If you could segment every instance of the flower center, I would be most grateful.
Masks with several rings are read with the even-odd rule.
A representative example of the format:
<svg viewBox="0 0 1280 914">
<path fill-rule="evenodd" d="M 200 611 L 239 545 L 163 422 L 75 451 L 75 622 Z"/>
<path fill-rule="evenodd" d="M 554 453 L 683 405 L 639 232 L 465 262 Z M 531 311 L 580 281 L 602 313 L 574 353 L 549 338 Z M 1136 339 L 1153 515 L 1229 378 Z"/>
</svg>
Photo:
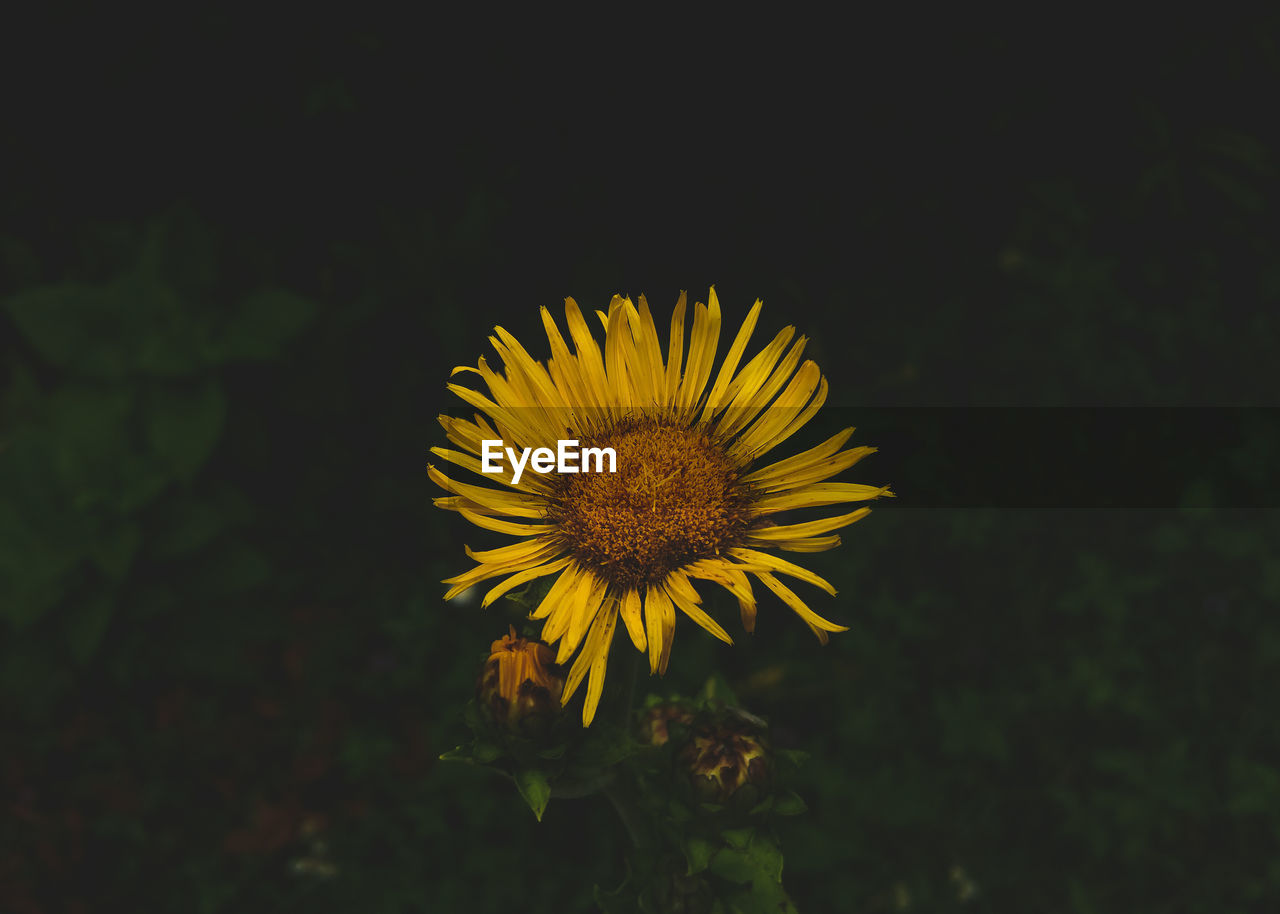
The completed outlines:
<svg viewBox="0 0 1280 914">
<path fill-rule="evenodd" d="M 725 455 L 722 447 L 703 430 L 647 419 L 627 420 L 582 444 L 616 449 L 617 471 L 558 476 L 550 515 L 575 558 L 616 585 L 631 588 L 663 580 L 670 571 L 701 558 L 712 556 L 734 541 L 747 527 L 749 498 L 745 488 L 737 483 L 738 470 Z"/>
</svg>

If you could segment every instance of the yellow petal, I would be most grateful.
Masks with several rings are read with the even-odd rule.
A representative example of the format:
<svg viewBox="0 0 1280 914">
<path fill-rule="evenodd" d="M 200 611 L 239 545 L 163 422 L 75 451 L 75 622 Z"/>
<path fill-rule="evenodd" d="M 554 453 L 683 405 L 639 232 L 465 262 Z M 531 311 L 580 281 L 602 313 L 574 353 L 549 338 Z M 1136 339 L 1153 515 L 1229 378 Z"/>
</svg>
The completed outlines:
<svg viewBox="0 0 1280 914">
<path fill-rule="evenodd" d="M 759 541 L 776 542 L 817 536 L 849 525 L 868 515 L 871 509 L 867 507 L 862 507 L 850 513 L 796 524 L 761 527 L 750 530 L 748 536 Z"/>
<path fill-rule="evenodd" d="M 608 397 L 609 385 L 604 365 L 598 345 L 583 317 L 577 303 L 570 297 L 566 301 L 566 316 L 572 338 L 575 344 L 578 367 L 585 383 L 597 392 L 597 400 L 601 405 L 608 406 L 615 405 Z"/>
<path fill-rule="evenodd" d="M 519 483 L 512 482 L 513 471 L 505 457 L 498 465 L 499 472 L 489 473 L 484 471 L 480 459 L 470 454 L 456 450 L 437 447 L 432 447 L 431 453 L 458 466 L 462 467 L 488 480 L 499 482 L 516 490 L 533 494 L 548 493 L 552 488 L 544 475 L 534 472 L 524 472 Z"/>
<path fill-rule="evenodd" d="M 717 638 L 729 644 L 733 643 L 732 639 L 722 626 L 713 620 L 698 604 L 697 595 L 686 577 L 679 572 L 673 572 L 665 581 L 665 588 L 672 601 L 687 615 L 694 621 Z M 695 598 L 690 600 L 690 593 Z"/>
<path fill-rule="evenodd" d="M 838 482 L 834 483 L 818 483 L 760 498 L 753 503 L 752 508 L 759 515 L 766 515 L 777 512 L 858 501 L 872 500 L 883 496 L 894 497 L 889 487 Z"/>
<path fill-rule="evenodd" d="M 551 607 L 549 617 L 544 625 L 541 635 L 542 640 L 549 644 L 554 644 L 566 633 L 573 618 L 579 607 L 585 603 L 591 592 L 592 574 L 581 566 L 576 564 L 569 567 L 574 571 L 574 577 L 562 587 L 557 602 Z M 540 605 L 539 612 L 543 609 Z"/>
<path fill-rule="evenodd" d="M 813 553 L 827 551 L 840 545 L 841 539 L 840 535 L 834 534 L 827 536 L 804 538 L 769 544 L 772 548 L 776 548 L 784 551 L 802 553 Z"/>
<path fill-rule="evenodd" d="M 535 610 L 528 617 L 533 620 L 545 618 L 552 615 L 563 604 L 567 594 L 571 593 L 580 575 L 580 570 L 576 563 L 571 562 L 561 574 Z M 552 643 L 554 639 L 550 638 L 544 625 L 542 639 L 548 643 Z"/>
<path fill-rule="evenodd" d="M 464 551 L 468 556 L 478 562 L 489 564 L 501 564 L 522 560 L 531 555 L 548 550 L 563 551 L 563 544 L 545 537 L 536 537 L 492 549 L 475 551 L 464 544 Z"/>
<path fill-rule="evenodd" d="M 475 526 L 497 532 L 522 536 L 536 536 L 550 533 L 558 528 L 554 525 L 541 524 L 537 525 L 515 523 L 479 513 L 466 506 L 458 506 L 455 510 Z"/>
<path fill-rule="evenodd" d="M 589 588 L 584 599 L 574 601 L 567 631 L 560 645 L 556 662 L 563 664 L 580 645 L 590 626 L 597 616 L 605 599 L 606 585 L 602 579 L 588 572 L 585 576 L 588 581 L 580 581 L 579 588 L 586 589 L 589 582 Z"/>
<path fill-rule="evenodd" d="M 445 414 L 437 415 L 437 420 L 445 431 L 447 439 L 472 454 L 479 454 L 481 450 L 481 442 L 485 436 L 481 434 L 480 427 L 470 421 Z"/>
<path fill-rule="evenodd" d="M 797 578 L 820 588 L 832 595 L 836 594 L 835 588 L 828 582 L 813 572 L 771 554 L 750 549 L 738 547 L 730 549 L 729 554 L 746 562 Z"/>
<path fill-rule="evenodd" d="M 629 635 L 637 651 L 645 652 L 647 646 L 644 626 L 641 597 L 638 590 L 634 589 L 624 591 L 620 604 L 620 613 Z"/>
<path fill-rule="evenodd" d="M 428 477 L 450 493 L 462 496 L 475 503 L 499 512 L 507 516 L 543 519 L 545 515 L 545 501 L 536 496 L 490 489 L 483 487 L 460 483 L 448 477 L 432 466 L 428 466 Z"/>
<path fill-rule="evenodd" d="M 826 401 L 828 386 L 815 363 L 809 360 L 801 368 L 788 387 L 769 408 L 765 409 L 750 427 L 743 432 L 733 444 L 731 450 L 735 456 L 743 456 L 753 461 L 785 441 L 812 419 Z"/>
<path fill-rule="evenodd" d="M 875 448 L 860 447 L 841 452 L 823 461 L 799 467 L 785 479 L 774 478 L 757 485 L 757 490 L 765 492 L 774 492 L 803 487 L 824 481 L 855 465 L 871 453 L 875 452 Z"/>
<path fill-rule="evenodd" d="M 648 585 L 645 601 L 645 616 L 651 675 L 655 673 L 665 674 L 669 658 L 675 624 L 674 608 L 668 595 L 661 585 Z"/>
<path fill-rule="evenodd" d="M 525 379 L 537 394 L 539 405 L 561 409 L 566 405 L 560 392 L 555 386 L 545 368 L 530 356 L 514 336 L 498 325 L 494 330 L 505 345 L 504 362 L 507 366 L 509 374 L 517 373 Z"/>
<path fill-rule="evenodd" d="M 447 510 L 458 511 L 464 507 L 473 513 L 488 516 L 500 515 L 504 513 L 475 503 L 461 496 L 443 496 L 432 499 L 433 505 Z"/>
<path fill-rule="evenodd" d="M 547 308 L 543 306 L 540 311 L 544 328 L 547 334 L 552 353 L 548 366 L 549 373 L 559 389 L 563 390 L 563 398 L 570 407 L 592 407 L 602 405 L 596 397 L 595 389 L 582 378 L 577 358 L 573 356 Z"/>
<path fill-rule="evenodd" d="M 636 386 L 644 398 L 646 405 L 655 406 L 665 403 L 665 371 L 656 326 L 644 295 L 639 295 L 639 309 L 636 312 L 632 327 L 638 360 L 637 375 L 645 379 Z"/>
<path fill-rule="evenodd" d="M 771 374 L 778 360 L 795 334 L 795 326 L 788 325 L 781 329 L 767 345 L 743 367 L 731 381 L 723 395 L 722 400 L 727 403 L 737 400 L 740 394 L 747 400 Z"/>
<path fill-rule="evenodd" d="M 583 726 L 588 726 L 592 723 L 600 700 L 606 676 L 607 664 L 618 612 L 617 601 L 610 601 L 610 605 L 602 612 L 595 624 L 595 638 L 592 647 L 593 658 L 583 712 Z"/>
<path fill-rule="evenodd" d="M 629 375 L 629 364 L 634 358 L 631 345 L 630 329 L 622 297 L 615 295 L 611 303 L 609 313 L 606 319 L 605 361 L 608 380 L 613 393 L 613 402 L 625 407 L 633 405 L 635 400 L 633 388 Z"/>
<path fill-rule="evenodd" d="M 736 434 L 751 423 L 758 414 L 767 407 L 795 371 L 807 342 L 807 337 L 801 336 L 768 376 L 757 386 L 746 386 L 737 393 L 717 428 L 719 433 L 726 436 Z"/>
<path fill-rule="evenodd" d="M 806 623 L 816 630 L 836 632 L 847 631 L 848 627 L 835 624 L 817 615 L 805 604 L 803 600 L 771 574 L 766 572 L 756 572 L 756 577 L 793 609 Z"/>
<path fill-rule="evenodd" d="M 686 292 L 682 290 L 672 315 L 670 330 L 670 338 L 666 368 L 666 393 L 665 402 L 674 405 L 677 399 L 682 372 L 682 365 L 684 334 L 684 321 L 687 299 Z"/>
<path fill-rule="evenodd" d="M 723 559 L 702 559 L 682 569 L 689 576 L 713 581 L 720 584 L 732 593 L 739 603 L 740 613 L 744 629 L 751 633 L 754 629 L 757 606 L 750 583 L 742 567 Z"/>
<path fill-rule="evenodd" d="M 875 452 L 875 448 L 860 447 L 837 453 L 852 434 L 853 429 L 846 429 L 821 444 L 801 453 L 753 471 L 743 477 L 742 481 L 765 493 L 799 489 L 821 481 L 855 464 L 868 455 Z M 838 464 L 838 469 L 831 470 L 832 464 Z M 811 477 L 820 474 L 826 474 L 816 479 Z"/>
<path fill-rule="evenodd" d="M 493 588 L 486 594 L 482 601 L 481 608 L 486 608 L 499 598 L 514 588 L 531 580 L 559 571 L 567 566 L 572 559 L 567 557 L 555 561 L 518 572 Z"/>
<path fill-rule="evenodd" d="M 683 410 L 694 408 L 704 392 L 714 360 L 721 324 L 721 314 L 718 300 L 712 287 L 708 305 L 696 304 L 693 329 L 691 333 L 689 357 L 681 384 L 677 406 Z"/>
<path fill-rule="evenodd" d="M 540 564 L 554 557 L 561 547 L 551 546 L 520 559 L 497 563 L 482 563 L 458 575 L 445 579 L 443 583 L 454 585 L 445 593 L 445 600 L 450 600 L 481 581 L 506 574 L 523 570 Z"/>
<path fill-rule="evenodd" d="M 727 353 L 708 398 L 702 417 L 704 422 L 727 402 L 725 395 L 755 327 L 762 307 L 762 302 L 757 300 L 747 315 Z"/>
<path fill-rule="evenodd" d="M 572 666 L 567 676 L 561 698 L 562 705 L 567 704 L 590 669 L 594 660 L 594 651 L 596 647 L 594 635 L 595 631 L 594 626 L 591 634 Z"/>
</svg>

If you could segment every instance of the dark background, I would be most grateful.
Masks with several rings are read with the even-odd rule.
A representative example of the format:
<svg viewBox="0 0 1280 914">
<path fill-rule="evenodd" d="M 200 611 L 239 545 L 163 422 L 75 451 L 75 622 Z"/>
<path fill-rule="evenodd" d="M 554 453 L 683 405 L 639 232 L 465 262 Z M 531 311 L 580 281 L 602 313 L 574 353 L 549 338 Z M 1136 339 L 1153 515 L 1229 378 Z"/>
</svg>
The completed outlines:
<svg viewBox="0 0 1280 914">
<path fill-rule="evenodd" d="M 761 338 L 794 322 L 831 382 L 833 408 L 945 407 L 938 461 L 881 451 L 848 476 L 901 491 L 812 563 L 841 589 L 814 608 L 853 627 L 822 650 L 785 607 L 763 602 L 757 634 L 728 649 L 682 625 L 664 689 L 690 690 L 719 668 L 785 744 L 813 752 L 799 785 L 811 812 L 783 824 L 787 886 L 803 911 L 1264 911 L 1280 900 L 1280 736 L 1269 698 L 1280 669 L 1280 518 L 1263 493 L 1277 450 L 1276 424 L 1210 408 L 1276 405 L 1280 235 L 1276 228 L 1278 22 L 931 24 L 765 24 L 750 40 L 722 29 L 587 38 L 507 20 L 448 30 L 362 16 L 274 23 L 219 14 L 133 23 L 67 13 L 12 33 L 0 160 L 0 907 L 7 911 L 578 911 L 624 875 L 609 810 L 592 800 L 555 802 L 540 826 L 501 780 L 435 760 L 465 736 L 459 713 L 489 642 L 506 630 L 504 609 L 442 603 L 440 579 L 467 567 L 461 544 L 482 541 L 433 508 L 424 466 L 453 365 L 474 364 L 496 322 L 545 356 L 538 305 L 606 307 L 612 293 L 647 294 L 661 325 L 681 288 L 702 301 L 714 282 L 731 328 L 762 297 Z M 1122 474 L 1096 503 L 984 507 L 961 478 L 956 499 L 910 503 L 911 491 L 945 492 L 955 466 L 1009 467 L 1022 484 L 1045 444 L 966 428 L 965 409 L 1019 406 L 1039 430 L 1049 407 L 1205 407 L 1161 425 L 1159 478 L 1178 488 L 1164 504 L 1127 501 Z M 1221 492 L 1217 435 L 1226 431 L 1239 489 Z M 736 611 L 708 593 L 712 613 L 731 623 Z M 1098 441 L 1097 462 L 1133 442 Z"/>
</svg>

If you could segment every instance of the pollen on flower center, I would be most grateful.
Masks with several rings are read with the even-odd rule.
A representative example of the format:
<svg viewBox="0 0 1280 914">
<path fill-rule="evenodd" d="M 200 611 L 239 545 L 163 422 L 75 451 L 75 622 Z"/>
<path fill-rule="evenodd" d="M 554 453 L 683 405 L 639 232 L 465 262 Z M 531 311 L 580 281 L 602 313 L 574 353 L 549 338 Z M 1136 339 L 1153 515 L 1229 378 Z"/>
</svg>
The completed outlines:
<svg viewBox="0 0 1280 914">
<path fill-rule="evenodd" d="M 632 587 L 663 580 L 673 569 L 711 555 L 732 544 L 747 528 L 749 498 L 743 486 L 737 483 L 738 471 L 715 440 L 705 430 L 647 419 L 624 421 L 614 428 L 592 437 L 591 446 L 613 447 L 617 454 L 617 472 L 558 476 L 550 515 L 569 549 L 582 562 L 616 585 Z"/>
</svg>

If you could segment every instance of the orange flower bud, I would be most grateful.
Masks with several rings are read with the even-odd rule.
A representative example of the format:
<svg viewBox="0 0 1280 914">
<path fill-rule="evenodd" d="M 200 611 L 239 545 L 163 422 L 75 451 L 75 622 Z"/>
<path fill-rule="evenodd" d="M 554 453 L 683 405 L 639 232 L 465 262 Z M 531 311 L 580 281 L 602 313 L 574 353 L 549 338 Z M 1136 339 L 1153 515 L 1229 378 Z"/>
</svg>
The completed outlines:
<svg viewBox="0 0 1280 914">
<path fill-rule="evenodd" d="M 565 679 L 555 662 L 555 651 L 540 641 L 517 637 L 512 625 L 508 634 L 492 643 L 490 656 L 477 683 L 477 697 L 482 710 L 491 721 L 503 727 L 524 730 L 536 721 L 546 721 L 560 712 L 560 701 Z"/>
</svg>

